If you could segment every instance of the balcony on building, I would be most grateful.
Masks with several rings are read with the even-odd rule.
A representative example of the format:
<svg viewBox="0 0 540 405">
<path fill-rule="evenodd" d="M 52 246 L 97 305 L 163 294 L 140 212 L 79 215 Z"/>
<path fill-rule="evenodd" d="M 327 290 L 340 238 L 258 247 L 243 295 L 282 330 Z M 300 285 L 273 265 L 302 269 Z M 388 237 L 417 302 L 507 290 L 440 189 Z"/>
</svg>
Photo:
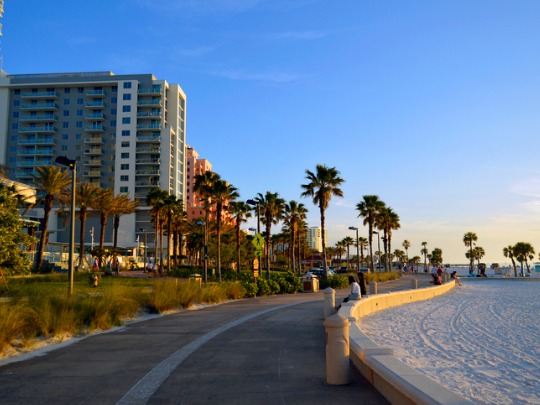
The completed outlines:
<svg viewBox="0 0 540 405">
<path fill-rule="evenodd" d="M 139 176 L 155 176 L 160 174 L 160 170 L 158 169 L 137 169 L 136 171 L 136 175 Z"/>
<path fill-rule="evenodd" d="M 39 126 L 19 127 L 19 133 L 57 133 L 57 128 L 51 125 L 43 125 Z"/>
<path fill-rule="evenodd" d="M 33 134 L 35 135 L 24 136 L 20 136 L 18 140 L 18 144 L 21 145 L 53 145 L 55 144 L 54 139 L 52 136 L 41 136 L 37 135 Z"/>
<path fill-rule="evenodd" d="M 159 106 L 160 107 L 162 106 L 162 102 L 161 98 L 146 99 L 144 98 L 138 100 L 137 105 L 140 107 L 147 106 L 151 107 L 155 107 Z"/>
<path fill-rule="evenodd" d="M 140 154 L 151 154 L 160 153 L 160 148 L 158 147 L 150 147 L 146 146 L 148 147 L 143 147 L 137 148 L 137 156 Z"/>
<path fill-rule="evenodd" d="M 36 115 L 23 115 L 19 117 L 19 121 L 22 122 L 55 122 L 58 120 L 58 116 L 54 114 L 38 114 L 40 115 L 34 114 Z"/>
<path fill-rule="evenodd" d="M 96 135 L 98 136 L 88 136 L 84 138 L 84 143 L 89 145 L 96 144 L 102 145 L 104 144 L 102 136 Z"/>
<path fill-rule="evenodd" d="M 140 120 L 155 119 L 153 120 L 157 119 L 161 120 L 162 116 L 162 114 L 161 110 L 157 111 L 141 111 L 137 112 L 137 118 Z"/>
<path fill-rule="evenodd" d="M 149 143 L 160 142 L 160 135 L 158 134 L 144 134 L 140 132 L 137 132 L 137 136 L 136 141 L 137 139 L 137 144 L 142 143 Z"/>
<path fill-rule="evenodd" d="M 95 123 L 91 125 L 85 125 L 84 127 L 84 131 L 91 132 L 103 132 L 105 131 L 105 127 L 100 123 Z"/>
<path fill-rule="evenodd" d="M 47 147 L 28 147 L 24 148 L 18 148 L 17 153 L 18 156 L 53 156 L 56 154 L 53 148 Z"/>
<path fill-rule="evenodd" d="M 102 172 L 99 170 L 97 170 L 93 169 L 95 170 L 91 170 L 85 171 L 83 172 L 83 176 L 89 178 L 101 178 L 102 176 Z"/>
<path fill-rule="evenodd" d="M 24 111 L 26 110 L 28 111 L 32 111 L 53 110 L 58 110 L 59 108 L 58 104 L 51 101 L 52 102 L 31 103 L 29 104 L 23 103 L 20 105 L 20 109 Z"/>
<path fill-rule="evenodd" d="M 91 90 L 87 90 L 85 93 L 87 97 L 96 98 L 104 98 L 106 95 L 105 91 L 102 89 L 93 89 Z"/>
<path fill-rule="evenodd" d="M 98 111 L 90 114 L 86 114 L 85 117 L 86 120 L 105 120 L 106 117 L 105 116 L 102 111 Z"/>
<path fill-rule="evenodd" d="M 93 109 L 98 109 L 105 108 L 105 104 L 104 104 L 103 100 L 96 100 L 88 102 L 85 105 L 86 108 Z"/>
<path fill-rule="evenodd" d="M 160 159 L 155 157 L 145 157 L 141 158 L 137 158 L 136 161 L 137 166 L 142 165 L 140 166 L 147 165 L 160 165 Z"/>
<path fill-rule="evenodd" d="M 99 167 L 103 166 L 103 160 L 98 158 L 91 158 L 83 161 L 83 166 L 92 166 Z"/>
<path fill-rule="evenodd" d="M 85 148 L 84 153 L 89 156 L 95 155 L 102 156 L 103 154 L 103 149 L 98 147 L 91 147 L 93 148 L 86 149 Z"/>
<path fill-rule="evenodd" d="M 21 99 L 29 99 L 58 98 L 59 96 L 58 92 L 53 90 L 48 91 L 46 90 L 42 90 L 40 91 L 35 91 L 37 92 L 32 91 L 28 92 L 28 91 L 23 92 L 22 91 L 20 95 Z"/>
<path fill-rule="evenodd" d="M 152 88 L 147 89 L 143 88 L 139 88 L 138 90 L 138 94 L 143 95 L 161 95 L 162 93 L 162 86 L 160 85 L 153 85 Z"/>
<path fill-rule="evenodd" d="M 139 130 L 152 131 L 161 131 L 161 126 L 159 122 L 150 122 L 152 123 L 138 124 L 137 125 L 137 129 Z"/>
</svg>

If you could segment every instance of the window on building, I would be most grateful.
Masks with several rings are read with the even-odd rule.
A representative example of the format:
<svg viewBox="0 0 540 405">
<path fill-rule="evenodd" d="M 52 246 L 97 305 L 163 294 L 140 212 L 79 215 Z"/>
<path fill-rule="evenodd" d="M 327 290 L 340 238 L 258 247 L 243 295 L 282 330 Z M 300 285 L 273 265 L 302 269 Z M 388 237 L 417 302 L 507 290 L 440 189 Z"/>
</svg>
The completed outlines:
<svg viewBox="0 0 540 405">
<path fill-rule="evenodd" d="M 122 124 L 130 124 L 131 122 L 131 118 L 129 117 L 123 117 L 122 120 Z"/>
<path fill-rule="evenodd" d="M 130 136 L 130 130 L 122 130 L 122 136 Z"/>
<path fill-rule="evenodd" d="M 118 90 L 118 86 L 112 86 L 111 89 L 112 92 L 117 92 Z"/>
<path fill-rule="evenodd" d="M 13 118 L 18 118 L 19 116 L 19 112 L 13 112 Z"/>
<path fill-rule="evenodd" d="M 76 128 L 82 128 L 83 126 L 83 122 L 81 121 L 77 121 L 76 124 Z"/>
<path fill-rule="evenodd" d="M 20 100 L 16 99 L 15 101 L 14 99 L 13 105 L 17 107 L 20 105 Z"/>
<path fill-rule="evenodd" d="M 70 101 L 72 100 L 69 99 L 64 99 L 63 104 L 66 105 L 70 105 Z"/>
<path fill-rule="evenodd" d="M 83 110 L 80 109 L 76 111 L 76 115 L 79 116 L 83 116 Z"/>
<path fill-rule="evenodd" d="M 78 87 L 77 91 L 79 94 L 84 93 L 84 88 L 82 87 Z"/>
<path fill-rule="evenodd" d="M 121 164 L 121 165 L 120 169 L 123 170 L 129 170 L 129 164 Z"/>
<path fill-rule="evenodd" d="M 111 97 L 111 102 L 112 104 L 116 104 L 117 102 L 117 97 Z"/>
<path fill-rule="evenodd" d="M 70 112 L 68 111 L 70 110 L 66 110 L 64 111 L 63 112 L 63 116 L 68 117 Z"/>
<path fill-rule="evenodd" d="M 62 134 L 62 140 L 68 140 L 69 136 L 68 138 L 68 134 Z"/>
<path fill-rule="evenodd" d="M 20 89 L 15 89 L 14 91 L 14 95 L 18 96 L 19 94 L 20 96 Z"/>
<path fill-rule="evenodd" d="M 83 103 L 83 98 L 77 98 L 77 103 L 78 105 L 82 105 Z"/>
<path fill-rule="evenodd" d="M 12 129 L 16 130 L 17 128 L 18 130 L 18 123 L 13 123 L 12 125 Z"/>
<path fill-rule="evenodd" d="M 120 181 L 129 181 L 129 176 L 127 175 L 124 175 L 120 176 Z"/>
<path fill-rule="evenodd" d="M 112 115 L 116 115 L 117 114 L 117 110 L 118 109 L 114 108 L 110 110 Z"/>
<path fill-rule="evenodd" d="M 123 88 L 125 89 L 129 89 L 132 88 L 132 83 L 130 82 L 124 82 L 123 84 Z"/>
<path fill-rule="evenodd" d="M 69 128 L 69 122 L 63 122 L 63 128 L 65 129 Z"/>
<path fill-rule="evenodd" d="M 75 135 L 75 139 L 78 140 L 82 139 L 81 138 L 81 134 L 79 133 Z"/>
<path fill-rule="evenodd" d="M 117 122 L 115 121 L 117 120 L 111 120 L 110 123 L 111 127 L 116 127 Z"/>
<path fill-rule="evenodd" d="M 123 193 L 128 193 L 129 191 L 128 187 L 120 187 L 120 192 Z"/>
<path fill-rule="evenodd" d="M 131 106 L 129 105 L 124 105 L 123 108 L 123 112 L 131 112 Z"/>
<path fill-rule="evenodd" d="M 131 94 L 127 93 L 125 94 L 123 94 L 123 100 L 128 101 L 126 100 L 131 100 Z"/>
<path fill-rule="evenodd" d="M 62 145 L 61 150 L 63 151 L 67 151 L 68 149 L 67 145 Z"/>
<path fill-rule="evenodd" d="M 71 92 L 71 88 L 64 88 L 64 93 L 66 94 L 70 94 Z"/>
<path fill-rule="evenodd" d="M 121 153 L 121 158 L 126 159 L 130 158 L 129 157 L 129 153 Z"/>
<path fill-rule="evenodd" d="M 130 142 L 124 141 L 122 142 L 121 143 L 121 147 L 125 148 L 130 146 Z"/>
</svg>

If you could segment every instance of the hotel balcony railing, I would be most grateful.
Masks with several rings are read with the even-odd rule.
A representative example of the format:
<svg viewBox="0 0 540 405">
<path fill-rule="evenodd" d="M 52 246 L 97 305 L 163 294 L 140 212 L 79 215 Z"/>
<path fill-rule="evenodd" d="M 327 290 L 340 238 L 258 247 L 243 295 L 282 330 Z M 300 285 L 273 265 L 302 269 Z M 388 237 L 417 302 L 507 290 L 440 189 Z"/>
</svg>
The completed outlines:
<svg viewBox="0 0 540 405">
<path fill-rule="evenodd" d="M 142 111 L 144 112 L 139 112 L 137 113 L 137 117 L 140 119 L 153 119 L 157 118 L 161 119 L 162 115 L 162 113 L 160 112 L 146 112 Z"/>
<path fill-rule="evenodd" d="M 105 116 L 100 112 L 101 113 L 87 114 L 85 115 L 85 119 L 90 120 L 104 120 L 105 118 Z"/>
<path fill-rule="evenodd" d="M 19 117 L 19 121 L 24 122 L 32 122 L 43 121 L 54 122 L 58 120 L 58 116 L 54 114 L 43 114 L 39 115 L 33 115 L 35 116 L 29 115 L 21 116 Z"/>
<path fill-rule="evenodd" d="M 143 187 L 153 187 L 159 185 L 159 181 L 136 181 L 135 184 L 136 186 Z"/>
<path fill-rule="evenodd" d="M 86 131 L 93 132 L 101 132 L 105 131 L 105 128 L 101 125 L 88 125 L 84 127 L 85 132 Z"/>
<path fill-rule="evenodd" d="M 102 144 L 104 143 L 102 137 L 98 136 L 93 136 L 91 137 L 87 137 L 84 139 L 84 143 L 87 144 Z"/>
<path fill-rule="evenodd" d="M 161 106 L 162 104 L 161 98 L 157 100 L 138 100 L 137 105 L 140 106 Z"/>
<path fill-rule="evenodd" d="M 25 145 L 33 145 L 37 144 L 41 145 L 48 144 L 53 144 L 55 143 L 53 137 L 48 136 L 46 137 L 34 137 L 30 136 L 32 137 L 20 138 L 18 140 L 18 144 Z"/>
<path fill-rule="evenodd" d="M 161 95 L 162 93 L 162 88 L 161 86 L 157 86 L 151 89 L 138 89 L 138 94 L 151 95 Z"/>
<path fill-rule="evenodd" d="M 137 124 L 137 129 L 147 130 L 154 131 L 159 131 L 161 130 L 161 126 L 158 124 Z"/>
<path fill-rule="evenodd" d="M 90 177 L 100 177 L 102 176 L 102 172 L 98 170 L 89 170 L 91 171 L 83 172 L 83 176 Z"/>
<path fill-rule="evenodd" d="M 160 148 L 158 147 L 154 147 L 152 148 L 137 148 L 136 152 L 139 154 L 140 153 L 158 153 L 160 152 Z"/>
<path fill-rule="evenodd" d="M 41 110 L 56 110 L 59 108 L 58 104 L 57 104 L 53 102 L 49 103 L 45 103 L 27 104 L 21 104 L 20 109 L 23 110 L 36 110 L 34 111 Z"/>
<path fill-rule="evenodd" d="M 151 142 L 159 142 L 161 137 L 159 136 L 161 135 L 141 135 L 137 134 L 137 138 L 136 139 L 138 143 Z"/>
<path fill-rule="evenodd" d="M 85 149 L 84 152 L 87 155 L 103 155 L 103 150 L 100 148 L 92 148 L 90 149 Z"/>
<path fill-rule="evenodd" d="M 103 160 L 99 159 L 89 159 L 91 160 L 83 161 L 83 165 L 86 166 L 102 166 L 103 164 Z"/>
<path fill-rule="evenodd" d="M 51 148 L 47 148 L 39 149 L 41 148 L 37 148 L 35 149 L 25 149 L 19 150 L 17 151 L 17 155 L 26 156 L 30 156 L 35 155 L 33 156 L 40 155 L 55 155 L 55 151 Z"/>
<path fill-rule="evenodd" d="M 86 93 L 87 96 L 92 97 L 105 97 L 105 95 L 106 95 L 104 90 L 87 90 Z"/>
<path fill-rule="evenodd" d="M 98 100 L 98 101 L 89 102 L 84 105 L 88 108 L 105 108 L 105 106 L 102 100 Z"/>
<path fill-rule="evenodd" d="M 160 163 L 160 159 L 158 158 L 139 158 L 141 159 L 136 159 L 136 164 L 145 165 L 159 165 Z"/>
<path fill-rule="evenodd" d="M 136 170 L 136 175 L 145 176 L 155 175 L 159 175 L 160 174 L 159 170 Z"/>
<path fill-rule="evenodd" d="M 52 158 L 50 159 L 39 159 L 27 161 L 18 161 L 16 165 L 18 166 L 16 167 L 33 167 L 44 166 L 48 166 L 53 164 L 53 162 Z"/>
<path fill-rule="evenodd" d="M 36 92 L 21 92 L 20 97 L 23 98 L 56 98 L 59 96 L 58 92 L 54 91 L 40 91 Z"/>
<path fill-rule="evenodd" d="M 37 126 L 35 127 L 20 127 L 19 130 L 20 133 L 38 133 L 36 132 L 45 133 L 55 133 L 57 132 L 57 128 L 53 126 Z"/>
</svg>

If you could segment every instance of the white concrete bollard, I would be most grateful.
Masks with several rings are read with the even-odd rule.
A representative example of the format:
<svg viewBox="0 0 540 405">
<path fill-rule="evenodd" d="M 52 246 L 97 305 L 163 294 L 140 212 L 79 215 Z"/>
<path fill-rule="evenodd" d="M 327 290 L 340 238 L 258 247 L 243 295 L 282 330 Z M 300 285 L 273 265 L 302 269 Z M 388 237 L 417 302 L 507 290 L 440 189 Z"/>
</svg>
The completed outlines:
<svg viewBox="0 0 540 405">
<path fill-rule="evenodd" d="M 324 290 L 324 315 L 325 319 L 330 316 L 335 314 L 336 313 L 335 304 L 335 290 L 329 287 Z"/>
<path fill-rule="evenodd" d="M 411 289 L 418 289 L 418 280 L 416 279 L 412 279 L 411 282 Z"/>
<path fill-rule="evenodd" d="M 377 294 L 378 292 L 378 283 L 374 281 L 372 281 L 369 283 L 370 289 L 370 294 L 373 295 Z"/>
<path fill-rule="evenodd" d="M 350 359 L 349 336 L 349 327 L 350 323 L 348 319 L 338 313 L 327 318 L 324 323 L 326 331 L 326 375 L 327 383 L 333 385 L 347 385 L 350 381 Z"/>
</svg>

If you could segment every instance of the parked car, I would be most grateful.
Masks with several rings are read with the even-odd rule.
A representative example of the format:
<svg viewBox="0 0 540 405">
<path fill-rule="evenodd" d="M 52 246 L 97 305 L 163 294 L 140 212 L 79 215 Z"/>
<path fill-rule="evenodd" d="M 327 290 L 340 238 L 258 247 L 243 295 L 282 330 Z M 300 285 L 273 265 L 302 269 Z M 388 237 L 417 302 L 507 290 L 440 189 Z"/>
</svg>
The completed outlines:
<svg viewBox="0 0 540 405">
<path fill-rule="evenodd" d="M 348 273 L 348 271 L 347 267 L 343 266 L 339 268 L 336 272 L 336 273 L 340 274 L 344 274 Z"/>
<path fill-rule="evenodd" d="M 317 276 L 319 278 L 326 276 L 323 268 L 313 268 L 311 269 L 307 272 Z M 336 273 L 332 270 L 328 269 L 328 275 L 330 276 L 335 274 Z"/>
</svg>

